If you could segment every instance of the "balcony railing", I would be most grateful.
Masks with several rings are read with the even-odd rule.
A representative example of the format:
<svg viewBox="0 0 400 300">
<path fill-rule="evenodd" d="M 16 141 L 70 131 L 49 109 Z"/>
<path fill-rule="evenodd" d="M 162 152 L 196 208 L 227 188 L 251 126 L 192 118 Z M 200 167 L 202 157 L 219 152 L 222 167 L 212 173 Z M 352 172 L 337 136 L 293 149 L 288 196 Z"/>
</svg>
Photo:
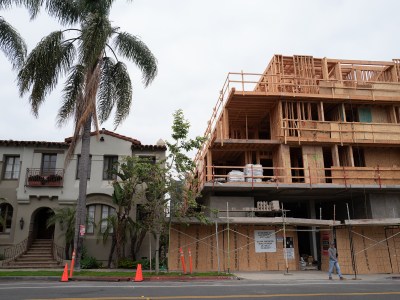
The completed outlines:
<svg viewBox="0 0 400 300">
<path fill-rule="evenodd" d="M 343 185 L 347 187 L 354 185 L 374 185 L 381 188 L 387 185 L 400 185 L 400 167 L 353 167 L 335 166 L 328 168 L 294 168 L 272 167 L 260 167 L 258 171 L 260 176 L 250 175 L 257 173 L 252 171 L 246 175 L 239 172 L 232 175 L 231 170 L 244 171 L 244 166 L 206 166 L 198 172 L 198 181 L 200 191 L 206 183 L 212 183 L 213 185 L 230 184 L 240 185 L 249 184 L 266 185 L 278 187 L 283 184 L 303 184 L 311 187 L 317 184 Z"/>
<path fill-rule="evenodd" d="M 63 185 L 64 169 L 27 169 L 26 176 L 26 186 L 31 187 L 62 187 Z"/>
</svg>

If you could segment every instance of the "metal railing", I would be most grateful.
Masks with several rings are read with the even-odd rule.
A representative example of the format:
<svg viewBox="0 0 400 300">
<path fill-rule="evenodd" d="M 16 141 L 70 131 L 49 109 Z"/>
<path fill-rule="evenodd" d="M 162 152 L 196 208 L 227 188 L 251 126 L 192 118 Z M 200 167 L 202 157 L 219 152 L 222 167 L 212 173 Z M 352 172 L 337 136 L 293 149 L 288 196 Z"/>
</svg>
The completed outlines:
<svg viewBox="0 0 400 300">
<path fill-rule="evenodd" d="M 65 258 L 65 248 L 58 245 L 53 240 L 52 243 L 52 254 L 54 259 L 59 263 L 63 263 L 63 262 Z"/>
<path fill-rule="evenodd" d="M 28 168 L 26 172 L 26 186 L 33 187 L 63 187 L 64 169 L 46 169 L 32 168 Z"/>
<path fill-rule="evenodd" d="M 10 262 L 14 260 L 22 255 L 28 250 L 32 243 L 32 239 L 29 237 L 19 243 L 8 248 L 4 249 L 4 256 L 3 265 L 7 265 Z"/>
</svg>

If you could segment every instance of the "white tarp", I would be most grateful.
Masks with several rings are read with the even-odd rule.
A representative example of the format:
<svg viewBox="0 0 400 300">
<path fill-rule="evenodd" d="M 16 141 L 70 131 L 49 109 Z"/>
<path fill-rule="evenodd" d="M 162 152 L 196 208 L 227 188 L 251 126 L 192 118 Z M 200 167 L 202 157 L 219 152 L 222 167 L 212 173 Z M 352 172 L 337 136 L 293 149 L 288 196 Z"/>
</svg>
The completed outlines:
<svg viewBox="0 0 400 300">
<path fill-rule="evenodd" d="M 255 251 L 256 253 L 269 252 L 276 252 L 276 240 L 275 231 L 271 230 L 256 230 L 254 231 L 255 237 Z"/>
</svg>

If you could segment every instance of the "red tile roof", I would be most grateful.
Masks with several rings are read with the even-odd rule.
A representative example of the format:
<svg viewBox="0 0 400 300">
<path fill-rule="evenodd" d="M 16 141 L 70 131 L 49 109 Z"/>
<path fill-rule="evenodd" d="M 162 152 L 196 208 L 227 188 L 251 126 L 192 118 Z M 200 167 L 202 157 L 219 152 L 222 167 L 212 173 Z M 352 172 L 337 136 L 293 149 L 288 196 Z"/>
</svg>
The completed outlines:
<svg viewBox="0 0 400 300">
<path fill-rule="evenodd" d="M 120 139 L 131 142 L 133 144 L 137 145 L 141 145 L 141 143 L 139 140 L 129 137 L 115 133 L 116 132 L 109 131 L 103 128 L 104 129 L 99 130 L 99 134 L 112 136 L 117 138 Z M 73 137 L 69 137 L 65 139 L 65 142 L 70 142 L 72 138 Z M 91 136 L 97 135 L 96 134 L 96 132 L 91 132 Z"/>
<path fill-rule="evenodd" d="M 29 146 L 38 147 L 36 146 L 45 147 L 68 148 L 69 147 L 69 143 L 65 142 L 58 142 L 38 141 L 23 141 L 5 140 L 0 140 L 0 145 L 3 146 Z"/>
<path fill-rule="evenodd" d="M 29 146 L 38 147 L 36 146 L 45 147 L 49 147 L 68 148 L 71 141 L 73 137 L 67 137 L 64 142 L 59 142 L 37 141 L 24 141 L 4 140 L 0 140 L 0 146 Z M 99 134 L 104 135 L 112 136 L 132 143 L 132 149 L 145 150 L 166 150 L 166 145 L 142 145 L 140 141 L 136 139 L 115 133 L 116 132 L 109 131 L 103 128 L 103 129 L 99 131 Z M 96 132 L 91 132 L 91 136 L 96 135 Z"/>
</svg>

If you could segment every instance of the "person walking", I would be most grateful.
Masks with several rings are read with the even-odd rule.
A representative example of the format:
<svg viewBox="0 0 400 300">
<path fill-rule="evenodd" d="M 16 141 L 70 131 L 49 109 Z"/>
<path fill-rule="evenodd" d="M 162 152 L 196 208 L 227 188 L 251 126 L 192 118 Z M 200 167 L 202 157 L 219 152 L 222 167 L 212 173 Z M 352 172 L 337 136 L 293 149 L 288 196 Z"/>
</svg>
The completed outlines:
<svg viewBox="0 0 400 300">
<path fill-rule="evenodd" d="M 342 280 L 344 279 L 341 272 L 339 264 L 337 258 L 337 251 L 335 247 L 335 243 L 333 242 L 331 242 L 328 250 L 329 258 L 329 270 L 328 277 L 329 275 L 329 280 L 332 280 L 332 276 L 333 268 L 335 267 L 340 280 Z"/>
</svg>

